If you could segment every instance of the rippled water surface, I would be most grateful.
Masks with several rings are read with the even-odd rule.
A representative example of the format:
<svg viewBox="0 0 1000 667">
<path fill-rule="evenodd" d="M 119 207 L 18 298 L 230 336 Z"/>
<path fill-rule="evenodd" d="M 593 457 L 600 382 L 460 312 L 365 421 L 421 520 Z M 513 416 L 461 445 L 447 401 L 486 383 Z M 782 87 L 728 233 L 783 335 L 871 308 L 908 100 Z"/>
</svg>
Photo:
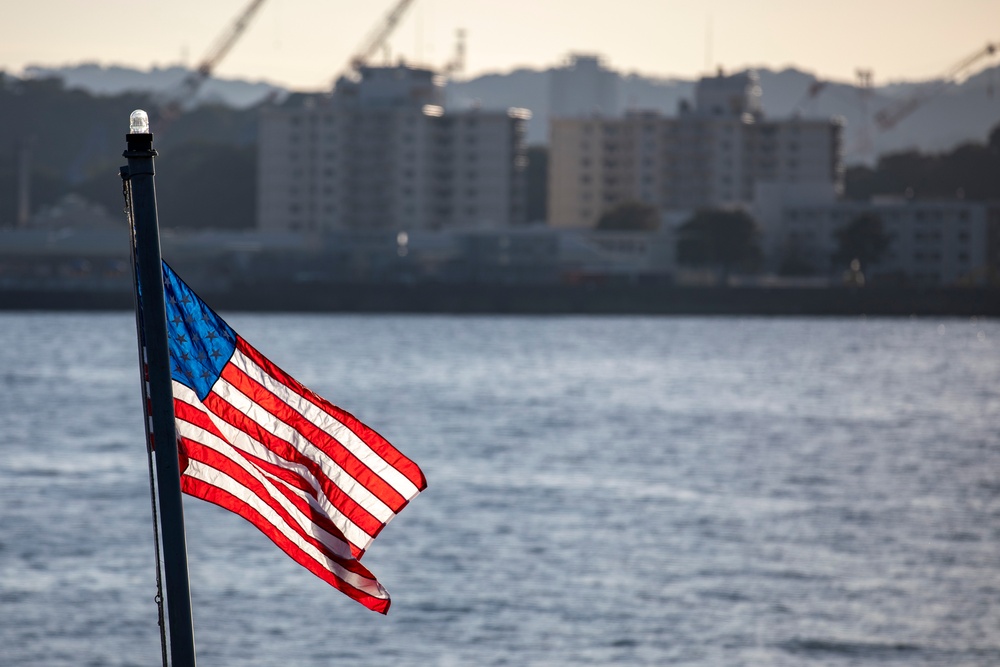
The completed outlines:
<svg viewBox="0 0 1000 667">
<path fill-rule="evenodd" d="M 1000 653 L 1000 323 L 982 320 L 324 316 L 233 316 L 227 318 L 245 337 L 297 378 L 375 427 L 424 468 L 430 485 L 376 541 L 364 560 L 394 596 L 388 618 L 370 612 L 307 573 L 239 517 L 191 498 L 185 502 L 198 656 L 202 664 L 288 667 L 340 665 L 998 665 Z M 0 666 L 159 665 L 151 520 L 132 317 L 124 314 L 0 314 Z"/>
</svg>

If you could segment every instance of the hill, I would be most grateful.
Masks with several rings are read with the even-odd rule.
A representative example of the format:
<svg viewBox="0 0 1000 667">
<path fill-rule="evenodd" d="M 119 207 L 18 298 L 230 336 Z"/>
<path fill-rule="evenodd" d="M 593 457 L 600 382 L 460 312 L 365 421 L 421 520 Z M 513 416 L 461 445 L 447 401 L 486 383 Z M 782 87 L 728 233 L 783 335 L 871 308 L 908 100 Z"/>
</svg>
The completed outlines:
<svg viewBox="0 0 1000 667">
<path fill-rule="evenodd" d="M 178 87 L 191 70 L 178 66 L 159 68 L 144 71 L 120 66 L 103 66 L 91 63 L 63 67 L 50 67 L 34 66 L 26 68 L 23 78 L 36 79 L 59 78 L 68 90 L 82 90 L 96 95 L 115 96 L 130 93 L 154 93 L 168 91 Z M 199 104 L 221 104 L 241 109 L 250 107 L 263 101 L 273 95 L 283 96 L 286 91 L 281 87 L 266 82 L 213 78 L 207 79 L 193 102 Z"/>
<path fill-rule="evenodd" d="M 936 81 L 891 83 L 864 92 L 852 83 L 821 81 L 813 74 L 793 68 L 778 71 L 758 69 L 763 90 L 762 105 L 766 115 L 779 118 L 798 114 L 808 117 L 842 116 L 846 120 L 845 159 L 850 164 L 875 161 L 877 155 L 908 150 L 931 152 L 948 150 L 963 142 L 983 140 L 1000 118 L 1000 65 L 982 71 L 959 84 L 947 85 L 941 93 L 930 98 L 891 130 L 879 131 L 872 117 L 878 110 L 937 85 Z M 528 140 L 534 143 L 546 143 L 549 111 L 548 85 L 551 70 L 533 70 L 519 69 L 506 74 L 492 74 L 450 84 L 447 90 L 449 103 L 460 108 L 475 104 L 485 108 L 524 107 L 532 110 L 533 118 L 529 121 Z M 654 109 L 670 115 L 675 114 L 680 100 L 693 98 L 695 80 L 656 78 L 634 74 L 618 74 L 622 106 L 627 109 Z M 818 83 L 822 83 L 819 93 L 811 97 L 809 91 Z"/>
<path fill-rule="evenodd" d="M 939 85 L 938 80 L 889 82 L 864 91 L 852 83 L 822 80 L 812 73 L 791 67 L 780 71 L 757 68 L 763 91 L 762 103 L 765 114 L 779 118 L 799 114 L 809 117 L 841 116 L 846 120 L 845 157 L 848 164 L 874 163 L 879 154 L 912 150 L 934 152 L 948 150 L 963 142 L 983 140 L 1000 118 L 1000 65 L 981 71 L 958 84 L 947 85 L 889 131 L 880 131 L 872 119 L 877 110 Z M 528 125 L 528 142 L 538 144 L 547 143 L 549 108 L 549 82 L 551 70 L 519 69 L 504 73 L 495 73 L 449 83 L 445 92 L 451 108 L 479 107 L 492 109 L 516 106 L 531 109 L 533 116 Z M 145 71 L 127 68 L 82 64 L 68 67 L 30 67 L 26 72 L 27 78 L 61 78 L 68 90 L 80 89 L 102 96 L 165 91 L 178 84 L 189 71 L 179 66 Z M 628 109 L 655 109 L 671 116 L 682 99 L 692 99 L 695 79 L 667 78 L 618 72 L 621 107 Z M 195 101 L 201 104 L 214 104 L 246 109 L 269 98 L 290 92 L 269 82 L 214 79 L 208 79 Z M 810 90 L 818 87 L 819 93 L 811 97 Z"/>
</svg>

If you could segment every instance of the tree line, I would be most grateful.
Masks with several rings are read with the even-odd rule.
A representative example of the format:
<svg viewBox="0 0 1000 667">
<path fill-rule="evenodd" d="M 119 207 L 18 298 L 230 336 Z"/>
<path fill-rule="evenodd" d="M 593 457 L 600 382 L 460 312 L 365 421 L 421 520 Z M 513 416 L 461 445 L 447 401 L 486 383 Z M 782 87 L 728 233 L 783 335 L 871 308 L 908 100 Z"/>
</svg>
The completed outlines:
<svg viewBox="0 0 1000 667">
<path fill-rule="evenodd" d="M 966 143 L 944 153 L 925 153 L 911 151 L 888 154 L 880 157 L 874 167 L 858 166 L 846 170 L 845 197 L 854 200 L 867 200 L 876 195 L 890 195 L 916 199 L 939 199 L 1000 200 L 1000 122 L 990 132 L 985 143 Z"/>
<path fill-rule="evenodd" d="M 763 257 L 759 225 L 750 214 L 742 210 L 703 209 L 696 212 L 676 230 L 676 254 L 679 265 L 709 268 L 720 272 L 724 284 L 733 272 L 753 273 L 760 270 Z M 861 275 L 861 270 L 881 260 L 889 248 L 891 238 L 879 217 L 871 214 L 861 214 L 835 231 L 836 246 L 829 258 L 830 266 L 816 266 L 809 264 L 795 264 L 785 260 L 778 272 L 787 275 L 808 275 L 824 273 L 828 268 L 839 267 Z M 596 228 L 608 231 L 655 231 L 659 226 L 659 211 L 651 205 L 638 202 L 625 202 L 602 214 Z"/>
<path fill-rule="evenodd" d="M 103 206 L 112 216 L 123 208 L 119 173 L 130 112 L 138 107 L 155 112 L 159 104 L 148 94 L 95 95 L 69 88 L 58 78 L 20 79 L 0 73 L 0 108 L 4 117 L 0 127 L 0 227 L 16 225 L 18 202 L 18 171 L 24 163 L 30 165 L 30 205 L 33 213 L 58 203 L 65 196 L 73 193 Z M 154 117 L 155 144 L 161 156 L 157 161 L 158 201 L 162 226 L 191 229 L 248 228 L 255 226 L 256 152 L 257 110 L 204 105 L 183 114 L 168 123 Z"/>
</svg>

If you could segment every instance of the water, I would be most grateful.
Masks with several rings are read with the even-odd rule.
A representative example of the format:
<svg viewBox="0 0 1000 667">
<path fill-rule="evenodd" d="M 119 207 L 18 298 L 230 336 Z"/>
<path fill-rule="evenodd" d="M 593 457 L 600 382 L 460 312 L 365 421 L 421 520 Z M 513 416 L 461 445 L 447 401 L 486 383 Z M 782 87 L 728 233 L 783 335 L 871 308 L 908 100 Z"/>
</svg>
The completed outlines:
<svg viewBox="0 0 1000 667">
<path fill-rule="evenodd" d="M 376 541 L 364 560 L 394 596 L 388 618 L 371 613 L 310 575 L 237 516 L 191 498 L 186 503 L 196 638 L 201 664 L 227 666 L 440 665 L 997 665 L 1000 654 L 1000 322 L 982 320 L 323 316 L 231 316 L 234 327 L 298 379 L 374 426 L 424 467 L 430 485 Z M 0 666 L 159 665 L 150 517 L 132 318 L 123 314 L 0 314 Z"/>
</svg>

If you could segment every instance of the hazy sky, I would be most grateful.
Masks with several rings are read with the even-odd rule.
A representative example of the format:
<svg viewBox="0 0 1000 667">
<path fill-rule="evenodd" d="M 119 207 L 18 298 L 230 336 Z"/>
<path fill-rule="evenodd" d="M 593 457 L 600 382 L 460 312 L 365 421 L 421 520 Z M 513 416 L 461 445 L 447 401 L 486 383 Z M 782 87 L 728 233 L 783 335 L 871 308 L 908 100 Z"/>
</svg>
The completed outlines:
<svg viewBox="0 0 1000 667">
<path fill-rule="evenodd" d="M 733 69 L 749 66 L 797 66 L 825 78 L 853 80 L 857 68 L 872 69 L 877 83 L 934 77 L 990 42 L 1000 41 L 1000 0 L 673 0 L 415 0 L 390 40 L 392 56 L 439 67 L 453 55 L 456 29 L 467 30 L 466 75 L 508 71 L 520 66 L 543 68 L 559 64 L 570 52 L 599 53 L 615 69 L 649 75 L 694 77 L 718 66 Z M 249 0 L 8 0 L 0 16 L 0 68 L 16 74 L 30 64 L 59 65 L 89 62 L 145 68 L 183 63 L 196 66 Z M 266 80 L 300 89 L 326 88 L 397 0 L 267 0 L 240 40 L 216 70 L 218 76 Z"/>
</svg>

